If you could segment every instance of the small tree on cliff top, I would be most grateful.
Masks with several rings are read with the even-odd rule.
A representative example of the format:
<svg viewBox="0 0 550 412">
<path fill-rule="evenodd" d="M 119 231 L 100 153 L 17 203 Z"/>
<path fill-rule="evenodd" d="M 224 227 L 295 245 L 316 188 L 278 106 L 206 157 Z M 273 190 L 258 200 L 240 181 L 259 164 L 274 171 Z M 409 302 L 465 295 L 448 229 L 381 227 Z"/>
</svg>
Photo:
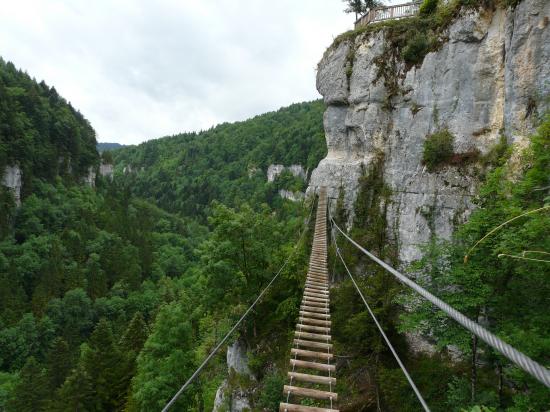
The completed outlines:
<svg viewBox="0 0 550 412">
<path fill-rule="evenodd" d="M 355 13 L 356 20 L 359 15 L 366 13 L 369 9 L 373 9 L 381 4 L 378 0 L 343 0 L 347 4 L 347 8 L 344 11 L 347 13 Z"/>
</svg>

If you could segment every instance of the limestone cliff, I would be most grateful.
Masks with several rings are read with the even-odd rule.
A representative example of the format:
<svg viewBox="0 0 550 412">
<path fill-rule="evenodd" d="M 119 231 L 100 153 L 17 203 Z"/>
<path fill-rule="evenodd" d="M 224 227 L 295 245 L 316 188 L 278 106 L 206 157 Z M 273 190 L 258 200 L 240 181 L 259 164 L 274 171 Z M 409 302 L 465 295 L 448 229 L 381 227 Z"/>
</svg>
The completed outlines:
<svg viewBox="0 0 550 412">
<path fill-rule="evenodd" d="M 12 190 L 14 199 L 16 206 L 20 206 L 21 202 L 22 176 L 22 172 L 20 166 L 16 164 L 12 166 L 6 166 L 1 176 L 2 178 L 0 184 Z"/>
<path fill-rule="evenodd" d="M 448 239 L 455 224 L 463 221 L 473 209 L 472 197 L 476 194 L 479 168 L 469 165 L 462 167 L 449 165 L 430 173 L 422 163 L 423 145 L 429 134 L 446 129 L 454 135 L 454 153 L 488 153 L 503 134 L 510 143 L 521 145 L 525 136 L 532 132 L 539 116 L 547 109 L 550 89 L 550 3 L 546 0 L 525 0 L 514 9 L 502 10 L 462 11 L 457 19 L 445 29 L 443 44 L 436 51 L 428 53 L 420 64 L 411 66 L 387 54 L 390 47 L 386 29 L 373 30 L 340 42 L 327 50 L 318 66 L 317 87 L 327 105 L 324 120 L 328 154 L 313 172 L 310 181 L 309 192 L 322 185 L 328 186 L 330 197 L 337 197 L 341 186 L 345 189 L 345 205 L 350 211 L 356 198 L 359 176 L 376 162 L 382 162 L 383 180 L 392 192 L 386 204 L 387 234 L 396 241 L 401 263 L 409 262 L 421 256 L 419 246 L 433 235 Z M 394 77 L 394 88 L 380 72 L 389 68 Z"/>
</svg>

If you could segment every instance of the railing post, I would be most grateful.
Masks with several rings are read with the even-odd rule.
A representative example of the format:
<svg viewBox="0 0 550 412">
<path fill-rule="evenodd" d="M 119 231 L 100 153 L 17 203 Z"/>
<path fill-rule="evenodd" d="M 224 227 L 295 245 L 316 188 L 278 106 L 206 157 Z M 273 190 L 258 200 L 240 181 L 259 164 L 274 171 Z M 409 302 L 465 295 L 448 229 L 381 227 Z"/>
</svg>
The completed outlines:
<svg viewBox="0 0 550 412">
<path fill-rule="evenodd" d="M 407 3 L 389 6 L 385 6 L 370 9 L 367 13 L 355 21 L 355 28 L 372 23 L 385 20 L 396 19 L 413 16 L 418 13 L 420 1 L 414 0 Z"/>
</svg>

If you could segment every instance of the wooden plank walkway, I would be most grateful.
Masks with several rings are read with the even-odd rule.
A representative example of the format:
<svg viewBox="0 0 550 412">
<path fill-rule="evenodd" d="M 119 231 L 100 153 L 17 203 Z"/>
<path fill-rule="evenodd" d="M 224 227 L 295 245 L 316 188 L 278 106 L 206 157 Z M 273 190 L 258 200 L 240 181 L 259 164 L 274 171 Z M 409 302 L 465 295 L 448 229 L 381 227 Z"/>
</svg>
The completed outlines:
<svg viewBox="0 0 550 412">
<path fill-rule="evenodd" d="M 330 331 L 331 322 L 330 317 L 330 299 L 327 264 L 327 232 L 326 221 L 327 199 L 325 188 L 320 188 L 314 236 L 307 277 L 304 288 L 304 292 L 291 353 L 289 377 L 289 384 L 284 386 L 283 394 L 286 401 L 280 404 L 279 412 L 339 412 L 335 407 L 338 396 L 334 391 L 336 384 L 335 372 Z M 313 400 L 324 405 L 318 407 L 306 406 L 300 404 L 303 399 Z"/>
</svg>

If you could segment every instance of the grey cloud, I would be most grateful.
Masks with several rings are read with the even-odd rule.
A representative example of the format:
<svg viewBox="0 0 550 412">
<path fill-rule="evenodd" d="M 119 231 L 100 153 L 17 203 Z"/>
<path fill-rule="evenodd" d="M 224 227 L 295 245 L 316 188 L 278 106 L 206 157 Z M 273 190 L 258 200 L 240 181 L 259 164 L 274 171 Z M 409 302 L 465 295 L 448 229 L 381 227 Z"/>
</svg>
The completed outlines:
<svg viewBox="0 0 550 412">
<path fill-rule="evenodd" d="M 340 0 L 281 0 L 277 1 L 251 0 L 161 0 L 152 2 L 144 0 L 96 1 L 73 0 L 44 2 L 40 0 L 9 2 L 0 16 L 0 49 L 3 57 L 53 86 L 88 118 L 97 131 L 99 140 L 135 143 L 151 138 L 192 130 L 205 129 L 220 122 L 239 120 L 295 102 L 317 98 L 314 69 L 324 50 L 336 35 L 350 27 L 353 19 L 342 12 L 343 4 Z"/>
</svg>

